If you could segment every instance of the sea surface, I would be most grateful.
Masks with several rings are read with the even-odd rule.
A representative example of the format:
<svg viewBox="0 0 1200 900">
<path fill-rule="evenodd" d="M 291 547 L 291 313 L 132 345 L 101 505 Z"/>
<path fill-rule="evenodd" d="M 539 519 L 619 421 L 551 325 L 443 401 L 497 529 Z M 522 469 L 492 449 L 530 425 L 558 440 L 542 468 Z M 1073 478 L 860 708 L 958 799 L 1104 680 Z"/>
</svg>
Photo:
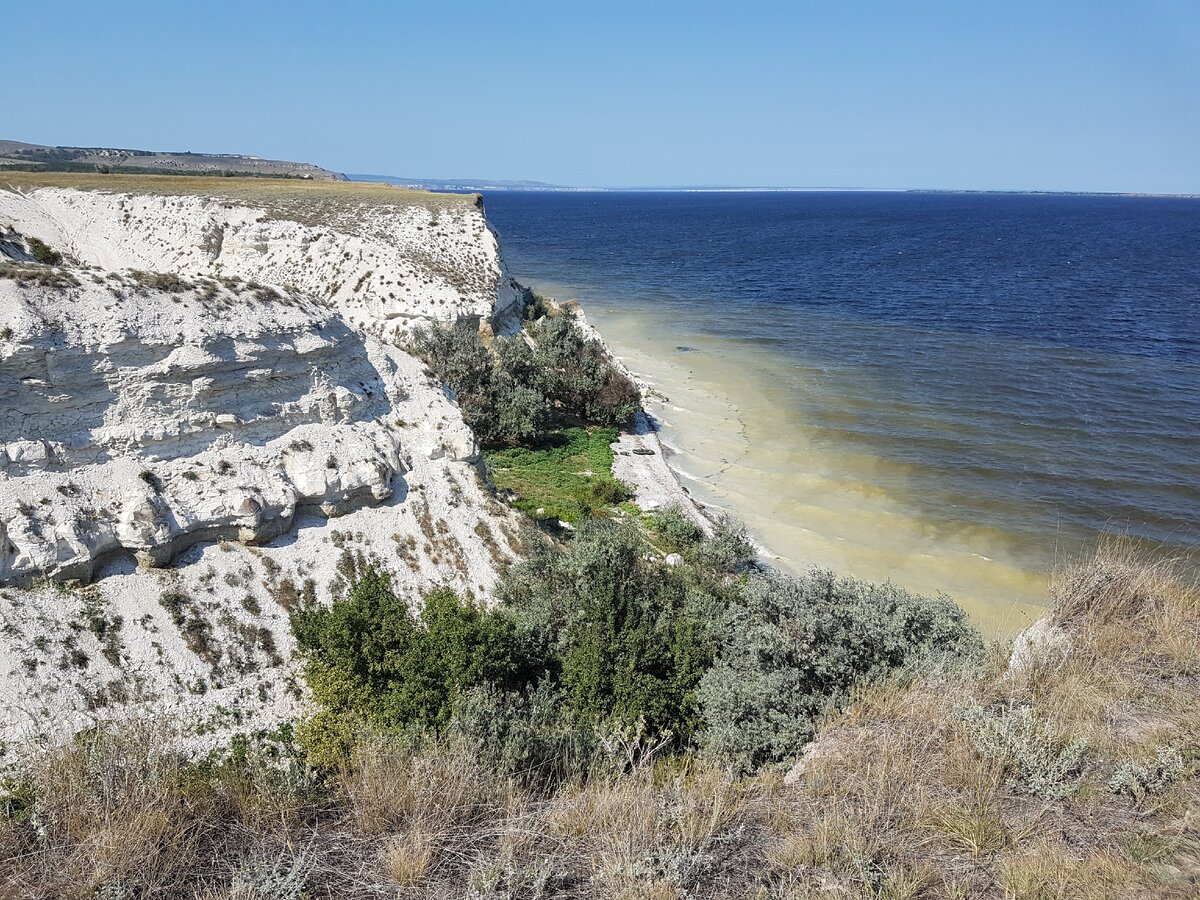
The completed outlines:
<svg viewBox="0 0 1200 900">
<path fill-rule="evenodd" d="M 1168 553 L 1192 552 L 1200 541 L 1200 200 L 1103 196 L 886 193 L 496 193 L 484 197 L 514 276 L 560 299 L 577 298 L 616 352 L 662 395 L 653 405 L 677 470 L 698 500 L 740 516 L 786 569 L 816 565 L 958 599 L 989 631 L 1012 632 L 1040 613 L 1048 572 L 1105 533 L 1117 532 Z"/>
</svg>

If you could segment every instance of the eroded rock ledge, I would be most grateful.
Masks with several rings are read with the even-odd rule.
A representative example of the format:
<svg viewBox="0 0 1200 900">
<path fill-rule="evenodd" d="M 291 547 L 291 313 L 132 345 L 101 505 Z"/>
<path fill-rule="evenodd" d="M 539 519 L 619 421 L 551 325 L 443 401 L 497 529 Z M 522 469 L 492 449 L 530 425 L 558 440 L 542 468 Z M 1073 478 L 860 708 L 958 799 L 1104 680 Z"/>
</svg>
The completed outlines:
<svg viewBox="0 0 1200 900">
<path fill-rule="evenodd" d="M 312 509 L 328 516 L 391 496 L 407 467 L 394 404 L 405 394 L 396 349 L 350 329 L 327 307 L 283 295 L 261 300 L 235 286 L 200 284 L 170 291 L 143 287 L 127 278 L 82 278 L 78 286 L 46 287 L 0 277 L 0 304 L 10 321 L 0 351 L 0 526 L 0 583 L 24 583 L 39 577 L 90 579 L 94 568 L 116 553 L 131 552 L 147 563 L 162 565 L 195 541 L 222 538 L 261 543 L 289 529 L 298 510 Z"/>
</svg>

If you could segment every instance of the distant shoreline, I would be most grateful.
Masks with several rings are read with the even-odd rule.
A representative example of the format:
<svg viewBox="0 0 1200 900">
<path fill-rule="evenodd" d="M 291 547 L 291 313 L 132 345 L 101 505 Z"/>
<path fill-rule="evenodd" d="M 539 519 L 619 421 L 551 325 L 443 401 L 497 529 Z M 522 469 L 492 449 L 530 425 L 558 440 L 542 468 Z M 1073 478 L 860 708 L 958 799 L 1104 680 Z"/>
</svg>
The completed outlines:
<svg viewBox="0 0 1200 900">
<path fill-rule="evenodd" d="M 598 193 L 819 193 L 971 195 L 1120 197 L 1200 200 L 1200 193 L 1162 193 L 1107 191 L 968 189 L 859 187 L 847 186 L 650 186 L 604 187 L 556 185 L 542 182 L 474 179 L 430 179 L 347 173 L 345 177 L 350 181 L 383 183 L 405 188 L 449 192 Z"/>
</svg>

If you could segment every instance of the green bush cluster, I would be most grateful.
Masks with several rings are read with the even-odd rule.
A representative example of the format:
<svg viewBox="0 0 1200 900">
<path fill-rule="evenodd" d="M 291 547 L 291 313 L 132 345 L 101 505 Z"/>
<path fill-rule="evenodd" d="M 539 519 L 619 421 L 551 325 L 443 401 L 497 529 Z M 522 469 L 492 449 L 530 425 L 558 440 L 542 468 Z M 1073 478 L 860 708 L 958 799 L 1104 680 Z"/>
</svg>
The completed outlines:
<svg viewBox="0 0 1200 900">
<path fill-rule="evenodd" d="M 418 328 L 412 336 L 412 348 L 453 391 L 465 418 L 484 447 L 533 442 L 545 436 L 551 428 L 568 422 L 619 426 L 638 410 L 641 396 L 632 381 L 613 366 L 600 343 L 587 337 L 569 315 L 561 315 L 528 324 L 527 332 L 511 337 L 496 337 L 488 348 L 476 329 L 467 324 Z"/>
<path fill-rule="evenodd" d="M 508 572 L 498 594 L 530 656 L 545 660 L 547 669 L 560 684 L 576 719 L 591 730 L 608 730 L 642 726 L 650 736 L 671 737 L 678 745 L 686 745 L 701 725 L 696 692 L 721 637 L 715 613 L 724 606 L 727 586 L 713 573 L 689 567 L 671 567 L 649 554 L 641 534 L 630 524 L 588 519 L 580 526 L 568 552 L 546 545 L 535 549 L 526 560 Z"/>
<path fill-rule="evenodd" d="M 703 532 L 698 523 L 677 504 L 673 504 L 651 515 L 649 523 L 651 528 L 660 540 L 666 550 L 670 552 L 681 552 L 695 547 L 703 538 Z"/>
<path fill-rule="evenodd" d="M 432 367 L 437 375 L 454 393 L 465 420 L 484 447 L 532 440 L 543 434 L 549 426 L 551 408 L 546 396 L 519 380 L 502 361 L 503 347 L 513 339 L 498 339 L 501 350 L 495 354 L 485 346 L 478 331 L 466 324 L 450 326 L 433 326 L 417 329 L 412 336 L 412 350 Z"/>
<path fill-rule="evenodd" d="M 293 612 L 291 620 L 298 648 L 306 658 L 306 677 L 314 698 L 322 710 L 320 722 L 307 732 L 316 756 L 328 763 L 348 744 L 358 722 L 382 729 L 441 730 L 451 721 L 454 699 L 466 687 L 486 683 L 509 689 L 528 680 L 529 673 L 523 669 L 509 617 L 464 603 L 447 587 L 428 592 L 418 613 L 392 590 L 389 577 L 368 566 L 359 573 L 347 597 L 327 607 L 309 603 Z"/>
<path fill-rule="evenodd" d="M 480 609 L 443 587 L 428 594 L 419 613 L 394 592 L 388 578 L 369 568 L 359 575 L 348 596 L 327 608 L 308 606 L 294 614 L 293 625 L 314 698 L 323 710 L 299 732 L 311 760 L 333 766 L 362 726 L 415 736 L 460 736 L 506 770 L 557 777 L 586 765 L 610 735 L 629 735 L 679 751 L 702 750 L 746 772 L 791 759 L 812 736 L 819 716 L 846 703 L 853 686 L 915 665 L 977 657 L 983 646 L 960 610 L 947 600 L 918 597 L 889 585 L 879 587 L 817 571 L 801 577 L 761 573 L 743 566 L 750 549 L 743 530 L 732 522 L 719 523 L 713 535 L 698 537 L 679 565 L 668 565 L 633 523 L 587 518 L 566 547 L 544 540 L 501 578 L 493 611 Z"/>
<path fill-rule="evenodd" d="M 566 314 L 539 320 L 528 328 L 535 344 L 531 353 L 524 357 L 529 367 L 526 371 L 539 389 L 559 410 L 576 419 L 602 425 L 620 425 L 627 421 L 640 407 L 640 394 L 635 384 L 613 366 L 603 346 L 597 341 L 586 336 L 571 316 Z M 529 347 L 524 341 L 510 341 L 508 346 Z"/>
</svg>

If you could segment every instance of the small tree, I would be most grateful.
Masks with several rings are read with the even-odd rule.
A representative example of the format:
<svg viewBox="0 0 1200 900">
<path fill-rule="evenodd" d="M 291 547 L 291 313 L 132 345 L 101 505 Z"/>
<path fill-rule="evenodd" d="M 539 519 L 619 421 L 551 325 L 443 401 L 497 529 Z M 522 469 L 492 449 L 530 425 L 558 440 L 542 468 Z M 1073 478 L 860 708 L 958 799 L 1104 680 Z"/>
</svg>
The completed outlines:
<svg viewBox="0 0 1200 900">
<path fill-rule="evenodd" d="M 621 425 L 628 421 L 640 406 L 640 392 L 630 379 L 614 367 L 600 342 L 588 338 L 568 314 L 540 321 L 530 329 L 536 345 L 532 357 L 532 369 L 542 392 L 565 412 L 580 419 L 606 425 Z"/>
</svg>

